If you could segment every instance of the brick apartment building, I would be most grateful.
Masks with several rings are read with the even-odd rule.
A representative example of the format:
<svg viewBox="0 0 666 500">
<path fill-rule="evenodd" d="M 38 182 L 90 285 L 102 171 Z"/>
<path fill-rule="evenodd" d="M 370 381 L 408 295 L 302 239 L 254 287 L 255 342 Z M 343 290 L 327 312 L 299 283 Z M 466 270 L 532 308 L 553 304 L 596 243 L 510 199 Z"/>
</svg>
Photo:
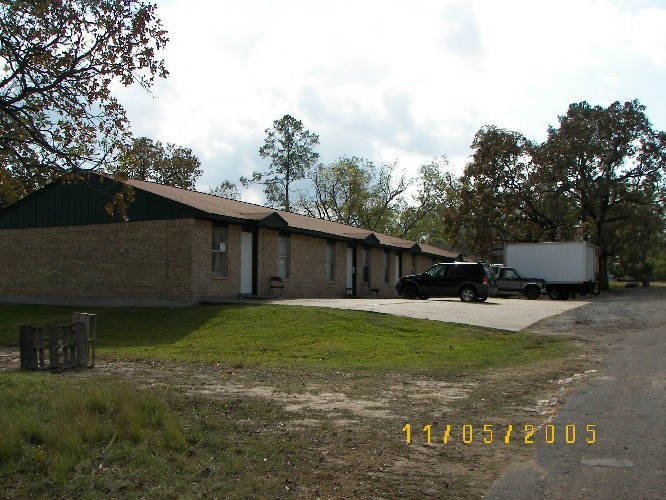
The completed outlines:
<svg viewBox="0 0 666 500">
<path fill-rule="evenodd" d="M 284 297 L 343 297 L 351 291 L 361 297 L 376 289 L 380 297 L 394 297 L 393 287 L 400 275 L 421 272 L 435 262 L 454 261 L 457 254 L 431 246 L 341 224 L 205 194 L 142 181 L 126 181 L 134 190 L 134 199 L 123 217 L 109 215 L 105 208 L 123 186 L 105 175 L 89 174 L 88 179 L 72 182 L 56 181 L 0 212 L 0 301 L 9 302 L 91 305 L 166 305 L 188 304 L 246 296 L 269 296 L 270 277 L 281 276 Z"/>
</svg>

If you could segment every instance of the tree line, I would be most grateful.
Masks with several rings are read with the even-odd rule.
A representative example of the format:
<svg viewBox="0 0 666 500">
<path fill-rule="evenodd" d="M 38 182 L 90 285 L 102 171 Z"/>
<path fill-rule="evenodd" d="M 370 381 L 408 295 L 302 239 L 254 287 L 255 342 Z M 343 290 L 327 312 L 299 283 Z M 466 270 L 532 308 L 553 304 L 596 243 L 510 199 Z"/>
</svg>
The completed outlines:
<svg viewBox="0 0 666 500">
<path fill-rule="evenodd" d="M 609 271 L 639 276 L 654 271 L 666 278 L 664 251 L 664 182 L 666 171 L 666 135 L 653 129 L 639 100 L 600 107 L 583 102 L 572 104 L 541 144 L 518 132 L 491 126 L 482 127 L 473 138 L 471 158 L 460 177 L 450 173 L 445 155 L 420 166 L 417 174 L 409 179 L 395 164 L 379 165 L 357 156 L 345 156 L 327 165 L 318 161 L 319 137 L 289 114 L 272 123 L 258 156 L 270 161 L 269 169 L 239 180 L 243 187 L 260 183 L 270 206 L 433 244 L 446 243 L 485 258 L 498 251 L 505 242 L 586 239 L 598 246 L 602 281 Z M 0 210 L 54 179 L 96 169 L 125 178 L 141 178 L 193 190 L 202 165 L 190 149 L 141 137 L 133 138 L 125 111 L 111 93 L 112 84 L 139 85 L 149 92 L 155 78 L 167 78 L 168 72 L 158 54 L 169 41 L 153 5 L 142 0 L 63 0 L 56 2 L 20 2 L 0 0 L 0 187 Z M 219 195 L 240 198 L 240 189 L 228 179 L 210 192 Z"/>
<path fill-rule="evenodd" d="M 289 115 L 275 121 L 272 128 L 266 130 L 266 141 L 259 151 L 261 156 L 272 160 L 267 173 L 254 172 L 252 178 L 240 178 L 241 185 L 262 184 L 269 204 L 278 208 L 436 245 L 445 243 L 483 258 L 497 256 L 507 242 L 571 241 L 577 238 L 590 241 L 597 246 L 601 287 L 608 289 L 608 276 L 612 271 L 637 277 L 656 273 L 665 276 L 665 225 L 666 133 L 652 128 L 641 102 L 634 100 L 626 103 L 616 102 L 605 108 L 584 102 L 571 104 L 557 126 L 549 128 L 546 140 L 540 143 L 528 139 L 521 133 L 492 126 L 483 126 L 473 138 L 471 159 L 459 177 L 447 172 L 448 160 L 441 157 L 419 167 L 418 174 L 409 179 L 397 170 L 396 164 L 378 166 L 363 158 L 344 157 L 328 165 L 316 163 L 318 136 L 306 130 L 300 121 Z M 296 180 L 309 180 L 307 188 L 297 190 L 295 202 L 290 191 Z M 227 180 L 226 185 L 239 193 L 235 185 Z M 410 187 L 414 195 L 405 196 Z"/>
</svg>

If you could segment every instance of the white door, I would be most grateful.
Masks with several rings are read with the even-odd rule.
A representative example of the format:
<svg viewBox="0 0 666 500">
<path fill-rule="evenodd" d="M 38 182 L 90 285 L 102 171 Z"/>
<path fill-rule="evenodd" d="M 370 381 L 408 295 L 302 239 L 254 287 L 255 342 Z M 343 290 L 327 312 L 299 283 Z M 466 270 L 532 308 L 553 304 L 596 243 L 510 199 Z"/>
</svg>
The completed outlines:
<svg viewBox="0 0 666 500">
<path fill-rule="evenodd" d="M 346 288 L 353 288 L 353 248 L 347 248 L 347 257 L 346 280 Z"/>
<path fill-rule="evenodd" d="M 240 293 L 243 294 L 252 294 L 252 289 L 253 251 L 253 234 L 248 232 L 241 232 L 241 252 L 240 275 L 241 288 Z"/>
</svg>

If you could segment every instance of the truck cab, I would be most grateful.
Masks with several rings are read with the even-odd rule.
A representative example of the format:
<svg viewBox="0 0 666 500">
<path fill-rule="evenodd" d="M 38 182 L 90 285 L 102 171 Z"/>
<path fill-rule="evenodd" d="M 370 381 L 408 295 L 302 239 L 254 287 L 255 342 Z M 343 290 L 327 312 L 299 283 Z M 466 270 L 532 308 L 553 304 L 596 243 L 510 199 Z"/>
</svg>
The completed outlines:
<svg viewBox="0 0 666 500">
<path fill-rule="evenodd" d="M 545 293 L 545 280 L 537 278 L 527 278 L 521 275 L 516 269 L 499 265 L 492 265 L 491 267 L 497 277 L 498 290 L 497 297 L 503 297 L 525 295 L 528 299 L 533 300 L 540 299 L 541 293 Z"/>
</svg>

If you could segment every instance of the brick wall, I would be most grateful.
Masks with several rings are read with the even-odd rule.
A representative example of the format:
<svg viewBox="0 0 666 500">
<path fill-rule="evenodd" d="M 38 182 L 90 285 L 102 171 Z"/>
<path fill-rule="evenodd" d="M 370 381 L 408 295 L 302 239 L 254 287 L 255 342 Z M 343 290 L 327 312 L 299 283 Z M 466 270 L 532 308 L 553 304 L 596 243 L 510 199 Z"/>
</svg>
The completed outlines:
<svg viewBox="0 0 666 500">
<path fill-rule="evenodd" d="M 396 273 L 395 268 L 395 251 L 389 251 L 387 256 L 388 262 L 388 281 L 386 281 L 385 258 L 385 251 L 382 249 L 359 246 L 356 248 L 357 254 L 357 293 L 361 298 L 370 294 L 370 289 L 379 289 L 379 297 L 390 298 L 396 295 L 394 290 Z M 369 249 L 370 263 L 370 278 L 369 283 L 363 281 L 363 248 Z M 375 297 L 374 293 L 370 296 Z"/>
<path fill-rule="evenodd" d="M 229 224 L 227 230 L 228 277 L 214 276 L 211 271 L 212 222 L 185 218 L 181 220 L 157 221 L 0 231 L 0 297 L 53 297 L 146 298 L 188 302 L 210 299 L 237 297 L 241 288 L 241 227 Z M 333 280 L 326 277 L 326 238 L 290 234 L 290 276 L 285 281 L 284 297 L 344 297 L 347 285 L 347 242 L 335 242 Z M 269 295 L 269 278 L 278 274 L 278 243 L 279 231 L 263 228 L 257 232 L 257 295 Z M 393 297 L 396 278 L 396 252 L 388 253 L 388 282 L 385 281 L 384 250 L 370 247 L 370 286 L 379 289 L 380 297 Z M 356 279 L 357 295 L 367 297 L 370 287 L 363 282 L 363 245 L 356 246 Z M 412 255 L 405 253 L 402 257 L 402 275 L 412 274 Z M 431 257 L 417 256 L 417 272 L 422 272 L 432 264 Z"/>
<path fill-rule="evenodd" d="M 327 239 L 307 236 L 296 234 L 290 234 L 290 276 L 284 280 L 284 286 L 283 297 L 343 297 L 346 289 L 346 252 L 347 244 L 342 242 L 335 242 L 334 263 L 334 280 L 326 280 L 326 255 Z M 269 295 L 269 278 L 278 274 L 278 243 L 279 231 L 264 229 L 260 229 L 258 240 L 258 295 Z"/>
<path fill-rule="evenodd" d="M 191 244 L 192 252 L 193 286 L 193 293 L 196 298 L 236 297 L 240 292 L 240 255 L 241 227 L 236 225 L 227 225 L 227 243 L 228 277 L 215 276 L 211 272 L 211 257 L 212 225 L 211 221 L 195 220 L 193 224 L 193 230 Z"/>
<path fill-rule="evenodd" d="M 0 296 L 59 297 L 140 297 L 171 299 L 177 298 L 192 299 L 192 244 L 193 220 L 135 222 L 79 226 L 8 230 L 0 230 Z"/>
<path fill-rule="evenodd" d="M 306 297 L 340 298 L 345 296 L 347 285 L 347 242 L 335 242 L 334 263 L 334 280 L 326 279 L 326 255 L 327 239 L 295 234 L 290 234 L 290 277 L 284 280 L 285 289 L 283 293 L 285 297 Z M 258 266 L 258 295 L 269 295 L 269 278 L 278 274 L 277 254 L 279 231 L 263 229 L 259 231 Z M 389 262 L 389 280 L 385 283 L 384 266 L 384 249 L 371 248 L 371 280 L 372 288 L 378 288 L 380 297 L 393 297 L 395 281 L 395 252 L 391 251 L 388 256 Z M 357 286 L 358 296 L 366 296 L 369 291 L 368 286 L 362 283 L 362 246 L 356 246 Z"/>
<path fill-rule="evenodd" d="M 402 276 L 422 273 L 432 266 L 433 264 L 448 261 L 445 259 L 439 259 L 428 256 L 414 254 L 408 253 L 403 254 L 402 269 Z"/>
</svg>

